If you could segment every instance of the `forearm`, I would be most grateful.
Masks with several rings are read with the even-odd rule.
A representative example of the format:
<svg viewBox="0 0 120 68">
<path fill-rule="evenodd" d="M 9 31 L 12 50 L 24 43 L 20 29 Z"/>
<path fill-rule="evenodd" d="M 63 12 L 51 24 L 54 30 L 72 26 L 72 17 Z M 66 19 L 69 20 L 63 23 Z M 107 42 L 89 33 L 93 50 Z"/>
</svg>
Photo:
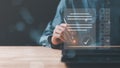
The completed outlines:
<svg viewBox="0 0 120 68">
<path fill-rule="evenodd" d="M 50 35 L 47 36 L 43 35 L 45 36 L 41 36 L 40 41 L 40 45 L 45 46 L 43 47 L 47 47 L 55 49 L 62 49 L 63 47 L 63 43 L 56 45 L 53 44 L 51 40 L 52 36 Z"/>
</svg>

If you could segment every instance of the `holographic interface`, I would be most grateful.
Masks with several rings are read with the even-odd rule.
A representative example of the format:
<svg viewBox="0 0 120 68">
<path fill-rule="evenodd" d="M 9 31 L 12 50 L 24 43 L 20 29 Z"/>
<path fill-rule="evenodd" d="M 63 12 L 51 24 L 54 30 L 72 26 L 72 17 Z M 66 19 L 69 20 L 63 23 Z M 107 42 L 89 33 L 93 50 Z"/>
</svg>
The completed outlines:
<svg viewBox="0 0 120 68">
<path fill-rule="evenodd" d="M 67 25 L 67 28 L 65 32 L 64 33 L 64 37 L 65 41 L 64 45 L 64 49 L 89 49 L 104 48 L 110 48 L 110 22 L 111 24 L 110 19 L 110 9 L 108 8 L 101 8 L 97 14 L 95 9 L 77 9 L 77 11 L 75 11 L 72 9 L 66 9 L 64 12 L 64 21 Z M 96 16 L 100 15 L 99 17 Z M 100 21 L 98 22 L 97 20 L 98 20 Z M 96 18 L 100 18 L 98 19 Z"/>
</svg>

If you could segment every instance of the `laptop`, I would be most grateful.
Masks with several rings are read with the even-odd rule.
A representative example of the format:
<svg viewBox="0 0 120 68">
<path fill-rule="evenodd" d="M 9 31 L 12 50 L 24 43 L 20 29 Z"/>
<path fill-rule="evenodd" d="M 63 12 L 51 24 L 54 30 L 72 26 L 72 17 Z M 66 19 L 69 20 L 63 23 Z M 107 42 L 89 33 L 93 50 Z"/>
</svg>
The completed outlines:
<svg viewBox="0 0 120 68">
<path fill-rule="evenodd" d="M 117 3 L 117 7 L 116 5 L 111 8 L 100 8 L 99 11 L 95 11 L 97 10 L 93 8 L 83 9 L 85 8 L 79 8 L 74 10 L 72 9 L 66 9 L 64 12 L 64 23 L 65 21 L 68 25 L 67 29 L 68 28 L 64 33 L 65 42 L 64 45 L 62 52 L 62 61 L 65 62 L 71 62 L 88 63 L 120 63 L 120 36 L 119 38 L 120 31 L 120 27 L 119 29 L 120 23 L 120 14 L 119 10 L 120 10 Z"/>
</svg>

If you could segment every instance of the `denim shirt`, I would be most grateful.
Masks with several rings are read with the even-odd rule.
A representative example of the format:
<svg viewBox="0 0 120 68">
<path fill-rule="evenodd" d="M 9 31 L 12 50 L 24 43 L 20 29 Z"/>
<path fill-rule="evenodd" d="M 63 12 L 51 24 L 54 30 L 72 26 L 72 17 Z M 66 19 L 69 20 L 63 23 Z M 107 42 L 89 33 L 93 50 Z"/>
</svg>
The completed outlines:
<svg viewBox="0 0 120 68">
<path fill-rule="evenodd" d="M 111 23 L 112 21 L 111 26 L 111 36 L 110 41 L 111 39 L 111 44 L 115 45 L 120 44 L 120 35 L 119 37 L 120 33 L 120 10 L 119 5 L 120 1 L 119 3 L 118 0 L 114 1 L 116 0 L 61 0 L 59 4 L 57 9 L 56 14 L 53 21 L 49 22 L 44 32 L 43 33 L 43 34 L 40 39 L 40 44 L 46 47 L 50 47 L 52 46 L 51 41 L 51 39 L 50 39 L 53 33 L 53 31 L 56 25 L 58 25 L 62 23 L 63 23 L 63 18 L 64 10 L 68 8 L 72 9 L 76 11 L 77 8 L 86 8 L 86 9 L 90 8 L 94 8 L 96 9 L 95 13 L 96 12 L 96 17 L 99 16 L 97 17 L 101 16 L 97 14 L 99 11 L 97 11 L 101 8 L 110 8 L 111 12 Z"/>
</svg>

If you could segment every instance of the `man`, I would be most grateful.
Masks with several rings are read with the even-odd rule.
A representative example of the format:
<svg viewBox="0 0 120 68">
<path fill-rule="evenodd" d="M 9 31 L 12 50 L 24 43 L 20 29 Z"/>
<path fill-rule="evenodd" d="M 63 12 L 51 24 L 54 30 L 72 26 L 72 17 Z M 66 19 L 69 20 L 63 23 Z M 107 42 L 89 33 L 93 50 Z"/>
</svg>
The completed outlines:
<svg viewBox="0 0 120 68">
<path fill-rule="evenodd" d="M 66 24 L 62 24 L 64 23 L 63 18 L 64 10 L 68 8 L 73 9 L 76 11 L 77 8 L 83 8 L 87 9 L 91 8 L 95 8 L 96 10 L 95 9 L 97 17 L 100 17 L 101 16 L 97 13 L 99 13 L 99 9 L 102 8 L 110 8 L 111 12 L 111 36 L 110 41 L 111 39 L 111 44 L 116 45 L 116 44 L 120 44 L 120 36 L 119 38 L 120 32 L 120 26 L 119 28 L 120 22 L 120 12 L 119 3 L 118 1 L 108 0 L 61 0 L 61 1 L 57 9 L 57 12 L 53 21 L 49 23 L 42 36 L 41 35 L 40 44 L 48 47 L 57 48 L 61 48 L 64 42 L 62 35 L 63 37 L 63 32 L 64 32 L 67 26 Z M 99 23 L 98 20 L 97 23 Z M 97 19 L 99 18 L 95 18 Z"/>
</svg>

